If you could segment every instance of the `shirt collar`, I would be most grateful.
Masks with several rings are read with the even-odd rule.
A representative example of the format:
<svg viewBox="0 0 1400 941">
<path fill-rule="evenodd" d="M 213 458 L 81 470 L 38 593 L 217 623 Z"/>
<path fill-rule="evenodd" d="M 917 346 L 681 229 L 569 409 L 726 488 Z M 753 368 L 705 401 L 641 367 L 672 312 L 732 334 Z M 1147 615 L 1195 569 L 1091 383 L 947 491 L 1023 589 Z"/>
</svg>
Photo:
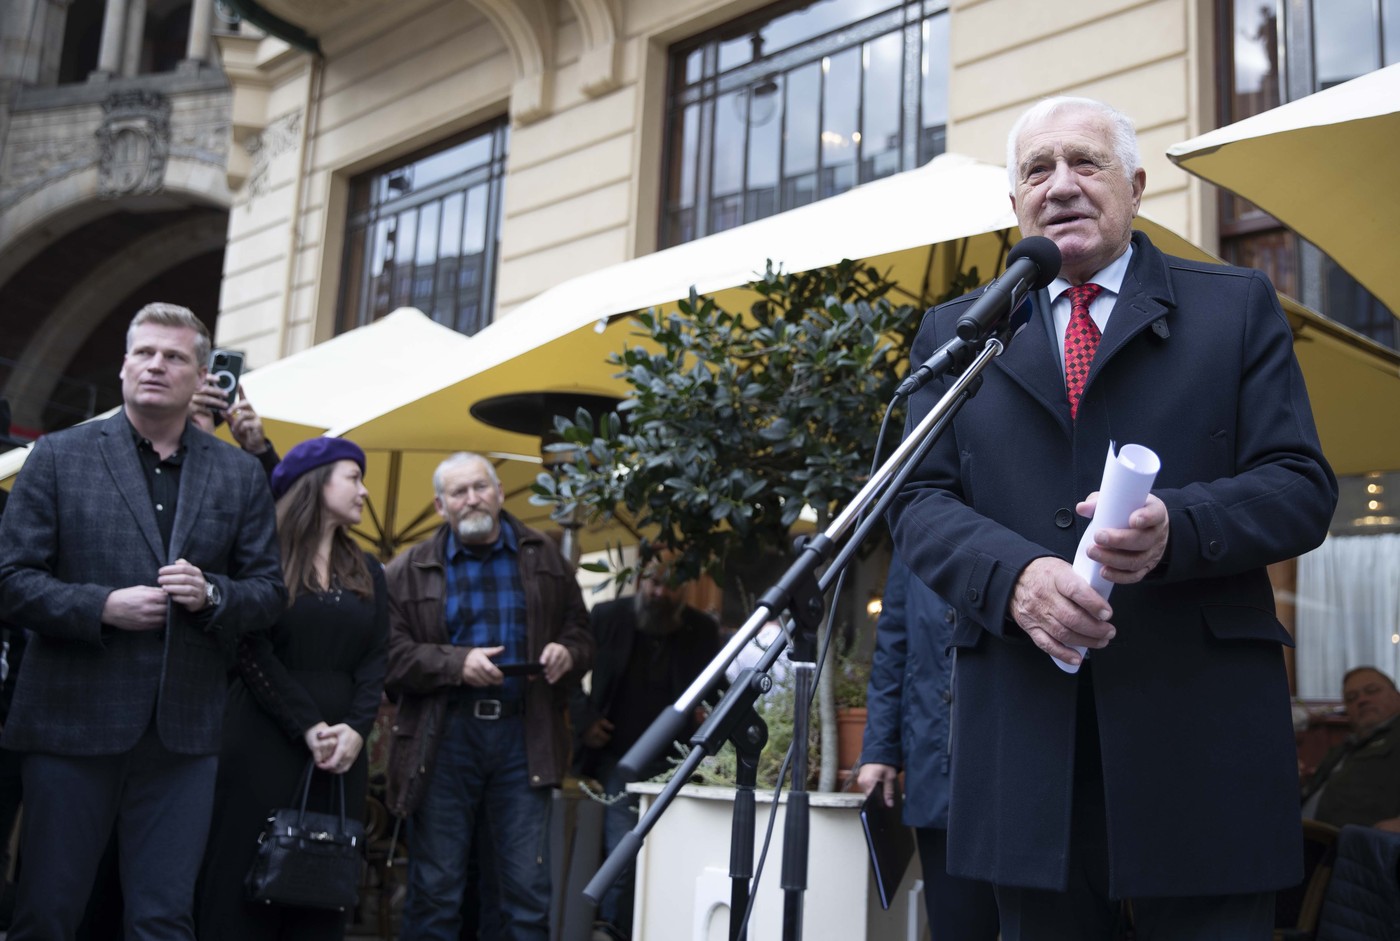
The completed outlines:
<svg viewBox="0 0 1400 941">
<path fill-rule="evenodd" d="M 191 424 L 187 422 L 181 435 L 177 449 L 167 460 L 173 460 L 183 455 L 188 449 L 191 442 Z M 128 419 L 127 424 L 134 444 L 139 451 L 143 446 L 155 453 L 154 445 L 149 439 L 142 435 Z"/>
<path fill-rule="evenodd" d="M 500 532 L 495 542 L 489 545 L 484 553 L 479 553 L 478 558 L 484 558 L 499 551 L 503 548 L 513 553 L 518 552 L 518 541 L 514 529 L 502 515 L 499 519 Z M 453 529 L 449 525 L 447 534 L 446 551 L 446 557 L 450 560 L 455 558 L 459 553 L 466 552 L 466 548 L 458 539 Z"/>
<path fill-rule="evenodd" d="M 1127 272 L 1134 249 L 1130 242 L 1126 251 L 1115 260 L 1095 274 L 1089 281 L 1098 284 L 1106 294 L 1116 295 L 1121 293 L 1121 286 Z M 1047 286 L 1052 305 L 1072 286 L 1065 278 L 1057 277 Z"/>
</svg>

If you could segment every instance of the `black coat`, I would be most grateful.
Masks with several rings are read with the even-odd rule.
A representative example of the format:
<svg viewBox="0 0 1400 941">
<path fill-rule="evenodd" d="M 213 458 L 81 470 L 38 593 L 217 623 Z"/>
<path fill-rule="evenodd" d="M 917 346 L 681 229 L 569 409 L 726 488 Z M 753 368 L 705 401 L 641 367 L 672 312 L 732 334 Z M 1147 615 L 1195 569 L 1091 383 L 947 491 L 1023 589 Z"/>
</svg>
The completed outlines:
<svg viewBox="0 0 1400 941">
<path fill-rule="evenodd" d="M 1170 537 L 1163 563 L 1145 582 L 1116 588 L 1110 599 L 1118 637 L 1091 657 L 1107 800 L 1111 893 L 1117 897 L 1256 892 L 1294 884 L 1301 878 L 1301 832 L 1289 695 L 1281 648 L 1291 640 L 1276 618 L 1266 564 L 1303 554 L 1323 541 L 1337 499 L 1336 481 L 1322 454 L 1287 322 L 1268 279 L 1258 272 L 1166 257 L 1135 232 L 1133 257 L 1088 378 L 1077 421 L 1071 421 L 1043 291 L 1030 324 L 984 374 L 984 384 L 903 490 L 891 513 L 897 549 L 909 567 L 958 610 L 949 867 L 953 873 L 1006 884 L 1058 889 L 1067 885 L 1077 677 L 1060 671 L 1007 616 L 1014 583 L 1033 558 L 1054 555 L 1070 561 L 1086 524 L 1072 509 L 1099 484 L 1109 443 L 1146 445 L 1163 460 L 1154 492 L 1169 510 Z M 940 306 L 922 325 L 912 353 L 917 363 L 952 335 L 965 298 Z M 911 423 L 924 416 L 942 390 L 935 382 L 912 399 Z"/>
<path fill-rule="evenodd" d="M 609 716 L 616 693 L 630 660 L 637 631 L 634 598 L 630 596 L 598 604 L 590 611 L 590 626 L 597 644 L 590 691 L 586 696 L 580 688 L 572 692 L 570 704 L 571 716 L 576 737 L 581 736 L 597 719 Z M 667 637 L 671 652 L 669 682 L 672 700 L 677 699 L 719 651 L 718 628 L 713 618 L 689 606 L 682 606 L 680 627 Z M 595 774 L 597 754 L 577 741 L 575 751 L 575 768 L 578 773 L 591 776 Z M 687 738 L 695 730 L 690 726 L 685 733 Z M 665 769 L 659 758 L 657 771 Z M 624 747 L 630 747 L 631 742 L 618 742 Z"/>
</svg>

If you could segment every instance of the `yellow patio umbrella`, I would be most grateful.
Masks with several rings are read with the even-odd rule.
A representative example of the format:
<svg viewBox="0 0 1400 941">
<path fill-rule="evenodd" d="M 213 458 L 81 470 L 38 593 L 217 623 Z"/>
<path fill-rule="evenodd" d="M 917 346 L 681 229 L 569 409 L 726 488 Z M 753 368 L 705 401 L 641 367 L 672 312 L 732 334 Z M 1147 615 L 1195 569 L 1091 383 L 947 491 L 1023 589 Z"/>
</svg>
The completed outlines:
<svg viewBox="0 0 1400 941">
<path fill-rule="evenodd" d="M 415 401 L 463 373 L 479 368 L 480 356 L 474 339 L 437 323 L 416 309 L 401 308 L 381 319 L 246 374 L 242 389 L 263 420 L 267 437 L 284 453 L 293 445 L 345 423 L 348 416 Z M 346 435 L 366 449 L 366 485 L 370 495 L 368 510 L 356 534 L 386 559 L 430 533 L 439 522 L 433 506 L 432 473 L 441 460 L 455 450 L 476 450 L 493 460 L 507 494 L 507 508 L 530 524 L 550 528 L 548 510 L 530 505 L 527 494 L 540 464 L 538 443 L 522 436 L 504 436 L 485 424 L 445 422 L 443 432 L 426 445 L 396 433 L 369 443 L 353 433 Z"/>
<path fill-rule="evenodd" d="M 1178 144 L 1166 151 L 1169 158 L 1188 172 L 1219 185 L 1258 205 L 1326 253 L 1400 317 L 1400 283 L 1394 272 L 1395 247 L 1400 228 L 1400 183 L 1394 172 L 1400 140 L 1400 67 L 1398 63 Z"/>
<path fill-rule="evenodd" d="M 857 257 L 888 273 L 918 310 L 941 292 L 960 268 L 976 267 L 983 280 L 999 272 L 1006 250 L 1018 237 L 1004 168 L 947 154 L 919 169 L 867 184 L 846 194 L 581 276 L 547 290 L 472 337 L 474 356 L 459 378 L 422 397 L 362 415 L 331 430 L 374 449 L 392 442 L 410 450 L 440 448 L 447 440 L 474 440 L 503 453 L 536 454 L 539 438 L 490 428 L 472 415 L 472 407 L 492 398 L 538 392 L 624 396 L 629 390 L 606 360 L 626 343 L 638 343 L 628 314 L 649 307 L 671 307 L 694 286 L 733 308 L 747 303 L 741 285 L 757 276 L 770 257 L 789 271 L 802 271 Z M 1283 297 L 1328 454 L 1340 473 L 1400 468 L 1400 436 L 1375 434 L 1375 428 L 1400 427 L 1400 357 Z M 1149 218 L 1136 222 L 1166 252 L 1205 261 L 1213 257 Z M 584 549 L 600 547 L 585 534 Z"/>
</svg>

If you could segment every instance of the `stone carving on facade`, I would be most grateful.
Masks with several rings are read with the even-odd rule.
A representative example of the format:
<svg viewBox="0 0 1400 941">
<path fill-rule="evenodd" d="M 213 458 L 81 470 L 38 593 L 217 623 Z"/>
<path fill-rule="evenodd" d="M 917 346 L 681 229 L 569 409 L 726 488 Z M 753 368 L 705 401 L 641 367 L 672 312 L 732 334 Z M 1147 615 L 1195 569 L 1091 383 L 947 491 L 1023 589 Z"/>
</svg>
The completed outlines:
<svg viewBox="0 0 1400 941">
<path fill-rule="evenodd" d="M 11 145 L 10 157 L 3 174 L 7 186 L 16 187 L 31 181 L 62 175 L 90 166 L 96 161 L 98 154 L 98 144 L 89 136 L 80 137 L 14 141 Z"/>
<path fill-rule="evenodd" d="M 116 92 L 103 101 L 104 118 L 96 134 L 100 149 L 99 170 L 99 197 L 106 199 L 159 192 L 163 185 L 170 144 L 170 100 L 162 93 L 146 90 Z"/>
<path fill-rule="evenodd" d="M 222 119 L 211 117 L 193 122 L 177 121 L 173 127 L 170 148 L 170 156 L 206 163 L 223 169 L 227 163 L 230 125 L 226 117 Z"/>
<path fill-rule="evenodd" d="M 301 136 L 302 111 L 298 110 L 281 116 L 274 120 L 262 131 L 246 139 L 244 147 L 252 159 L 252 167 L 247 184 L 250 199 L 266 194 L 269 187 L 270 168 L 273 161 L 281 155 L 296 148 Z"/>
</svg>

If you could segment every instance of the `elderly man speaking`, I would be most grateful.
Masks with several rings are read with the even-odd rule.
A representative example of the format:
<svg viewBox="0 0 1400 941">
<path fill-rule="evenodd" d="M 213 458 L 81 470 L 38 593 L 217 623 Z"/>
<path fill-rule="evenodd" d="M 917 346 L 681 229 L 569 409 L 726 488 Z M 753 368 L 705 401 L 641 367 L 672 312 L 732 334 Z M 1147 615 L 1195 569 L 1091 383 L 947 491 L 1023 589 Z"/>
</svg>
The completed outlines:
<svg viewBox="0 0 1400 941">
<path fill-rule="evenodd" d="M 1263 940 L 1271 935 L 1274 891 L 1302 877 L 1296 764 L 1282 647 L 1290 638 L 1276 618 L 1266 564 L 1298 555 L 1321 543 L 1336 503 L 1336 481 L 1321 452 L 1287 322 L 1268 279 L 1259 272 L 1168 258 L 1131 227 L 1146 184 L 1131 120 L 1099 101 L 1060 98 L 1037 103 L 1014 124 L 1008 142 L 1011 197 L 1023 235 L 1048 236 L 1064 255 L 1060 278 L 1032 298 L 1033 316 L 917 471 L 891 511 L 898 550 L 914 574 L 957 608 L 949 871 L 995 884 L 1004 939 L 1110 939 L 1124 899 L 1131 899 L 1139 938 Z M 1114 443 L 1149 446 L 1162 458 L 1156 489 L 1123 529 L 1102 529 L 1088 553 L 1116 589 L 1109 604 L 1070 565 L 1093 508 L 1107 450 Z M 952 336 L 968 297 L 940 306 L 924 321 L 911 354 L 917 363 Z M 921 419 L 943 390 L 935 383 L 912 400 L 910 422 Z M 1051 657 L 1080 667 L 1076 674 L 1060 671 Z"/>
</svg>

